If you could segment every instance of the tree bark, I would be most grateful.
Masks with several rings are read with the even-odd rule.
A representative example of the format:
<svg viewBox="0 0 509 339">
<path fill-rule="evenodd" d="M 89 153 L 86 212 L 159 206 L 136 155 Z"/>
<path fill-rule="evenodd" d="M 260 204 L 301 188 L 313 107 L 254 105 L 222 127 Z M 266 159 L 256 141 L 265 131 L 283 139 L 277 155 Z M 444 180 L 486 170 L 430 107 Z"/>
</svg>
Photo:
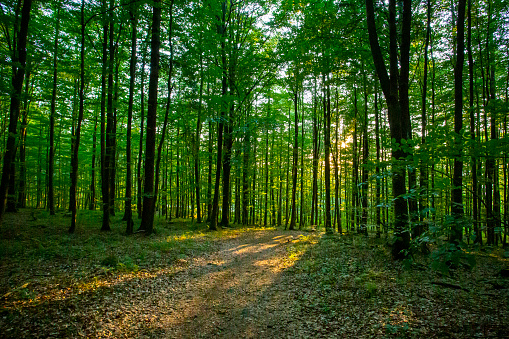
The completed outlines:
<svg viewBox="0 0 509 339">
<path fill-rule="evenodd" d="M 462 186 L 463 162 L 461 158 L 463 146 L 461 138 L 461 134 L 463 126 L 463 120 L 462 116 L 463 110 L 463 75 L 464 53 L 464 40 L 465 0 L 459 0 L 458 7 L 456 63 L 454 71 L 455 85 L 455 112 L 454 119 L 455 141 L 454 151 L 456 150 L 454 161 L 453 180 L 453 188 L 451 194 L 451 203 L 454 220 L 451 231 L 450 242 L 461 242 L 462 238 L 463 222 L 463 217 L 464 213 L 463 206 Z"/>
<path fill-rule="evenodd" d="M 398 54 L 396 14 L 396 0 L 389 0 L 389 25 L 390 35 L 389 52 L 390 76 L 387 71 L 377 35 L 373 2 L 372 0 L 365 0 L 366 5 L 367 23 L 370 47 L 375 67 L 383 93 L 387 103 L 389 123 L 392 138 L 396 144 L 392 147 L 393 169 L 393 177 L 392 184 L 394 200 L 394 212 L 395 216 L 394 229 L 395 240 L 392 249 L 393 258 L 400 259 L 406 256 L 406 251 L 409 247 L 408 213 L 407 201 L 403 198 L 406 192 L 405 179 L 405 167 L 397 163 L 406 158 L 407 154 L 400 146 L 403 140 L 407 139 L 411 134 L 408 107 L 408 82 L 411 15 L 411 0 L 403 0 L 400 53 Z M 397 59 L 401 55 L 400 61 Z"/>
<path fill-rule="evenodd" d="M 324 113 L 324 141 L 325 163 L 324 173 L 325 179 L 325 225 L 326 233 L 330 234 L 334 233 L 333 232 L 331 217 L 331 196 L 330 163 L 330 140 L 331 118 L 330 88 L 330 85 L 324 83 L 324 99 L 326 102 Z"/>
<path fill-rule="evenodd" d="M 226 97 L 228 88 L 228 77 L 227 70 L 228 72 L 226 53 L 226 10 L 227 3 L 223 0 L 222 5 L 222 14 L 220 23 L 217 28 L 219 34 L 221 39 L 221 55 L 222 77 L 222 93 L 221 112 L 218 125 L 217 146 L 217 156 L 215 180 L 211 218 L 209 228 L 211 230 L 217 230 L 217 221 L 219 206 L 219 190 L 221 175 L 221 171 L 223 144 L 223 134 L 224 124 L 226 117 L 227 101 Z"/>
<path fill-rule="evenodd" d="M 12 94 L 10 100 L 8 134 L 6 148 L 3 161 L 2 176 L 0 182 L 0 224 L 4 213 L 7 194 L 11 177 L 11 167 L 14 162 L 17 145 L 17 125 L 20 112 L 21 93 L 25 75 L 26 59 L 27 54 L 26 49 L 31 8 L 32 4 L 32 0 L 24 0 L 21 12 L 20 28 L 15 43 L 17 50 L 13 52 L 13 60 Z"/>
<path fill-rule="evenodd" d="M 127 132 L 126 149 L 126 184 L 125 201 L 123 221 L 126 221 L 126 232 L 128 235 L 133 233 L 134 229 L 132 214 L 132 157 L 131 144 L 132 124 L 132 120 L 134 100 L 135 81 L 136 77 L 137 49 L 137 10 L 134 3 L 133 6 L 130 10 L 131 34 L 131 45 L 130 68 L 130 82 L 129 87 L 128 110 Z"/>
<path fill-rule="evenodd" d="M 290 221 L 289 230 L 294 230 L 296 225 L 296 202 L 297 180 L 298 156 L 298 109 L 298 84 L 296 83 L 295 85 L 293 102 L 294 100 L 294 122 L 295 126 L 294 135 L 293 158 L 292 175 L 292 185 L 291 208 L 291 217 Z"/>
<path fill-rule="evenodd" d="M 149 235 L 153 232 L 153 228 L 155 209 L 155 205 L 154 168 L 155 155 L 157 108 L 158 82 L 159 75 L 160 45 L 161 4 L 161 0 L 154 0 L 152 24 L 151 57 L 149 84 L 149 93 L 147 115 L 146 138 L 144 180 L 145 184 L 144 191 L 142 217 L 140 229 Z"/>
<path fill-rule="evenodd" d="M 154 207 L 157 200 L 159 181 L 160 164 L 162 156 L 162 149 L 167 131 L 168 118 L 171 106 L 171 96 L 173 88 L 172 84 L 173 64 L 173 45 L 172 41 L 173 31 L 173 5 L 174 1 L 170 0 L 169 12 L 170 12 L 169 34 L 170 56 L 170 62 L 168 74 L 168 78 L 167 87 L 168 95 L 166 105 L 164 120 L 158 147 L 157 150 L 157 156 L 155 170 Z"/>
<path fill-rule="evenodd" d="M 85 2 L 86 1 L 82 0 L 81 7 L 81 31 L 80 74 L 79 103 L 78 121 L 77 121 L 75 133 L 73 136 L 71 162 L 71 175 L 70 198 L 71 220 L 71 225 L 69 229 L 69 233 L 74 233 L 76 226 L 76 218 L 77 210 L 76 197 L 78 174 L 78 159 L 81 130 L 81 123 L 83 119 L 84 111 L 84 99 L 85 77 L 84 70 L 85 72 L 85 22 L 84 18 Z"/>
</svg>

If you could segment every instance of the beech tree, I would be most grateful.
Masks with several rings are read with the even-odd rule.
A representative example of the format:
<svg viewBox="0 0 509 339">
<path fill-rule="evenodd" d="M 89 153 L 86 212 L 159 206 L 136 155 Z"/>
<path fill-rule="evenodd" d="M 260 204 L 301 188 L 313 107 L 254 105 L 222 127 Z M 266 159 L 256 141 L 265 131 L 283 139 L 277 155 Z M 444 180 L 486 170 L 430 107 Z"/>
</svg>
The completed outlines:
<svg viewBox="0 0 509 339">
<path fill-rule="evenodd" d="M 404 166 L 396 162 L 405 159 L 407 154 L 403 147 L 402 143 L 411 138 L 411 126 L 410 122 L 408 90 L 411 17 L 411 0 L 402 0 L 401 21 L 401 31 L 398 35 L 397 26 L 397 10 L 396 1 L 390 0 L 388 5 L 389 15 L 388 21 L 389 29 L 389 73 L 387 69 L 379 42 L 376 26 L 374 6 L 372 0 L 366 0 L 367 25 L 371 50 L 375 67 L 386 102 L 391 134 L 394 143 L 392 147 L 392 157 L 394 161 L 392 186 L 394 201 L 395 220 L 394 225 L 395 240 L 392 252 L 394 257 L 399 258 L 405 255 L 404 251 L 408 249 L 410 239 L 408 227 L 408 207 L 403 195 L 406 193 L 406 185 L 405 181 L 406 175 Z M 401 42 L 397 41 L 398 36 L 401 36 Z"/>
<path fill-rule="evenodd" d="M 5 208 L 7 193 L 11 179 L 14 180 L 11 176 L 11 167 L 13 163 L 17 147 L 18 135 L 17 127 L 19 118 L 22 89 L 26 70 L 27 49 L 27 41 L 32 3 L 32 0 L 24 0 L 22 3 L 19 26 L 15 25 L 13 35 L 13 42 L 9 42 L 12 64 L 12 94 L 10 95 L 9 122 L 7 142 L 3 160 L 2 176 L 0 183 L 0 220 L 1 222 Z M 16 16 L 16 23 L 19 17 Z"/>
</svg>

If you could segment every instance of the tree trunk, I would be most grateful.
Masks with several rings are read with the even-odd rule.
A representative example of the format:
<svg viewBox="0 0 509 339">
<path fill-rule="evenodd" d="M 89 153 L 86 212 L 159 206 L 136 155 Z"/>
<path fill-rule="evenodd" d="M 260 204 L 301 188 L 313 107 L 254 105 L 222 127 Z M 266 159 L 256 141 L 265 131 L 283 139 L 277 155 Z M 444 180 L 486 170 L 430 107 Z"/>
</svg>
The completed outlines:
<svg viewBox="0 0 509 339">
<path fill-rule="evenodd" d="M 463 216 L 464 213 L 463 208 L 462 186 L 463 166 L 463 162 L 461 158 L 463 146 L 461 135 L 463 126 L 463 74 L 464 52 L 464 40 L 465 0 L 459 0 L 458 7 L 456 63 L 454 72 L 455 82 L 455 113 L 454 117 L 455 143 L 454 149 L 456 152 L 454 160 L 453 181 L 453 187 L 451 197 L 452 213 L 454 218 L 454 222 L 452 226 L 450 238 L 451 242 L 462 242 Z"/>
<path fill-rule="evenodd" d="M 74 233 L 76 226 L 76 215 L 77 211 L 76 200 L 76 195 L 78 175 L 78 159 L 81 129 L 81 123 L 83 119 L 84 111 L 84 99 L 85 77 L 84 71 L 85 67 L 85 23 L 84 16 L 85 4 L 85 0 L 82 0 L 81 7 L 81 50 L 80 57 L 81 61 L 80 66 L 80 77 L 79 100 L 79 105 L 78 120 L 76 126 L 75 134 L 73 136 L 71 162 L 71 175 L 70 198 L 71 220 L 71 225 L 69 229 L 69 233 Z"/>
<path fill-rule="evenodd" d="M 300 202 L 299 225 L 299 231 L 305 225 L 304 206 L 305 206 L 304 191 L 304 141 L 305 143 L 304 135 L 305 131 L 302 127 L 301 132 L 301 149 L 302 151 L 300 157 L 300 162 L 301 166 L 300 167 Z M 302 126 L 304 126 L 304 111 L 301 115 L 301 122 Z"/>
<path fill-rule="evenodd" d="M 267 226 L 268 207 L 269 189 L 269 167 L 270 167 L 268 158 L 269 156 L 269 137 L 270 131 L 269 133 L 268 125 L 266 125 L 265 130 L 265 138 L 266 136 L 265 145 L 265 185 L 264 190 L 265 200 L 264 213 L 264 217 L 263 226 Z M 269 107 L 267 110 L 267 120 L 269 119 L 270 115 L 270 96 L 269 99 L 269 104 L 268 102 Z"/>
<path fill-rule="evenodd" d="M 293 102 L 294 100 L 294 117 L 295 125 L 294 138 L 293 155 L 292 178 L 292 186 L 291 209 L 291 218 L 289 228 L 289 230 L 294 230 L 296 225 L 296 202 L 297 180 L 298 154 L 298 110 L 297 112 L 298 104 L 298 90 L 297 88 L 298 84 L 296 83 L 295 85 Z"/>
<path fill-rule="evenodd" d="M 330 163 L 330 140 L 331 118 L 330 91 L 330 85 L 324 83 L 324 99 L 326 103 L 324 113 L 324 141 L 325 163 L 324 175 L 325 177 L 325 225 L 326 233 L 331 234 L 333 233 L 331 218 L 331 196 Z"/>
<path fill-rule="evenodd" d="M 427 129 L 427 96 L 428 74 L 428 68 L 429 58 L 428 53 L 431 31 L 431 0 L 427 0 L 427 17 L 426 34 L 424 50 L 424 69 L 421 102 L 421 142 L 423 149 L 425 149 Z M 419 209 L 419 221 L 414 225 L 413 234 L 414 239 L 422 235 L 424 231 L 424 221 L 427 217 L 428 213 L 426 212 L 428 195 L 428 168 L 426 162 L 421 159 L 420 162 L 420 180 L 419 184 L 420 188 Z"/>
<path fill-rule="evenodd" d="M 151 59 L 149 83 L 149 93 L 147 115 L 146 138 L 145 156 L 144 181 L 145 183 L 143 201 L 142 218 L 140 228 L 148 235 L 152 234 L 154 221 L 155 205 L 154 169 L 156 134 L 158 85 L 160 52 L 159 53 L 160 44 L 161 0 L 154 0 L 152 26 L 151 55 Z"/>
<path fill-rule="evenodd" d="M 171 96 L 173 87 L 172 84 L 173 62 L 173 45 L 172 41 L 173 31 L 173 0 L 170 0 L 169 13 L 170 11 L 169 34 L 170 56 L 170 63 L 169 67 L 168 76 L 167 88 L 168 94 L 163 125 L 161 132 L 161 136 L 159 142 L 157 150 L 157 156 L 155 170 L 155 176 L 154 201 L 153 205 L 155 206 L 157 201 L 158 190 L 159 184 L 159 178 L 160 164 L 162 156 L 162 149 L 167 131 L 168 118 L 171 106 Z"/>
<path fill-rule="evenodd" d="M 408 82 L 411 17 L 411 0 L 403 0 L 400 53 L 398 53 L 397 39 L 398 35 L 396 20 L 396 0 L 389 0 L 389 25 L 390 35 L 389 52 L 390 76 L 387 71 L 379 43 L 376 28 L 373 0 L 365 0 L 367 17 L 367 22 L 371 52 L 377 73 L 387 104 L 389 123 L 392 138 L 397 145 L 392 150 L 392 158 L 396 161 L 400 161 L 406 158 L 407 154 L 399 146 L 403 140 L 411 136 L 411 125 L 409 120 L 408 103 Z M 394 163 L 393 168 L 393 177 L 392 184 L 393 188 L 395 221 L 394 226 L 394 233 L 395 239 L 392 250 L 393 257 L 399 259 L 406 256 L 406 251 L 409 247 L 408 213 L 406 200 L 403 198 L 406 192 L 405 179 L 405 166 Z M 401 69 L 397 68 L 401 63 Z"/>
<path fill-rule="evenodd" d="M 202 125 L 202 116 L 201 118 L 203 107 L 203 93 L 204 81 L 203 60 L 202 53 L 200 53 L 200 81 L 199 100 L 199 104 L 196 129 L 196 133 L 194 147 L 194 165 L 195 187 L 196 200 L 197 212 L 197 223 L 202 223 L 201 200 L 200 191 L 201 187 L 200 178 L 200 145 Z"/>
<path fill-rule="evenodd" d="M 312 129 L 313 127 L 313 152 L 312 185 L 311 220 L 311 225 L 316 225 L 317 206 L 318 196 L 317 198 L 318 188 L 318 184 L 317 180 L 318 176 L 318 168 L 319 146 L 319 136 L 318 138 L 319 129 L 317 113 L 318 107 L 318 102 L 316 90 L 316 83 L 315 86 L 315 96 L 313 108 Z"/>
<path fill-rule="evenodd" d="M 221 175 L 221 171 L 223 144 L 223 132 L 226 115 L 227 103 L 228 77 L 227 70 L 228 72 L 226 53 L 226 8 L 227 4 L 224 0 L 222 3 L 222 9 L 221 24 L 218 25 L 217 29 L 221 39 L 221 55 L 222 77 L 222 92 L 221 113 L 218 125 L 217 146 L 217 156 L 215 180 L 214 190 L 214 194 L 211 217 L 209 228 L 211 230 L 217 230 L 217 221 L 219 205 L 219 190 Z M 222 190 L 225 190 L 224 186 Z"/>
<path fill-rule="evenodd" d="M 379 238 L 381 237 L 381 207 L 380 209 L 381 201 L 381 182 L 380 163 L 381 159 L 380 138 L 379 118 L 378 105 L 378 86 L 375 85 L 375 100 L 374 104 L 375 118 L 375 133 L 376 155 L 376 165 L 375 169 L 376 183 L 376 194 L 375 201 L 376 209 L 375 211 L 376 237 Z"/>
<path fill-rule="evenodd" d="M 359 207 L 360 203 L 359 198 L 359 173 L 358 142 L 358 105 L 357 89 L 355 86 L 354 91 L 354 127 L 353 136 L 352 159 L 352 208 L 351 215 L 352 229 L 355 228 L 357 232 L 360 232 L 359 217 Z"/>
<path fill-rule="evenodd" d="M 366 74 L 364 73 L 363 89 L 364 91 L 364 116 L 362 136 L 363 144 L 362 148 L 363 152 L 362 161 L 362 170 L 361 177 L 362 181 L 361 185 L 361 198 L 362 212 L 361 233 L 368 237 L 368 228 L 367 230 L 368 222 L 368 179 L 369 173 L 368 166 L 369 158 L 368 123 L 368 102 L 367 83 Z"/>
<path fill-rule="evenodd" d="M 208 160 L 207 183 L 207 217 L 206 222 L 211 222 L 212 204 L 213 203 L 212 196 L 212 177 L 213 155 L 213 124 L 211 120 L 209 120 L 208 125 L 208 132 L 209 136 L 208 141 Z"/>
<path fill-rule="evenodd" d="M 141 91 L 140 100 L 140 135 L 138 155 L 137 170 L 137 209 L 138 219 L 142 219 L 142 191 L 143 177 L 141 172 L 142 170 L 143 146 L 144 131 L 145 109 L 144 111 L 145 103 L 144 84 L 145 76 L 145 72 L 141 72 L 140 87 Z M 142 57 L 142 65 L 141 69 L 144 70 L 145 68 L 145 54 Z"/>
<path fill-rule="evenodd" d="M 96 112 L 94 121 L 93 148 L 92 155 L 91 174 L 90 191 L 90 195 L 89 210 L 95 210 L 96 190 L 95 184 L 96 172 L 96 163 L 97 141 L 97 131 L 98 119 L 97 112 Z"/>
<path fill-rule="evenodd" d="M 109 173 L 107 161 L 107 142 L 106 113 L 106 100 L 108 92 L 107 82 L 107 78 L 109 70 L 108 61 L 108 32 L 109 30 L 108 21 L 105 14 L 103 20 L 103 32 L 102 55 L 101 93 L 101 181 L 102 203 L 102 208 L 103 214 L 101 230 L 109 230 L 109 194 L 108 173 Z M 106 11 L 107 4 L 106 0 L 104 0 L 102 4 L 103 11 Z"/>
<path fill-rule="evenodd" d="M 55 125 L 56 103 L 57 92 L 58 74 L 58 40 L 60 28 L 60 6 L 57 6 L 55 31 L 53 63 L 53 72 L 52 93 L 50 111 L 49 137 L 48 180 L 48 189 L 47 202 L 50 215 L 55 215 L 54 194 L 54 184 L 53 184 L 55 156 L 55 146 L 54 142 L 55 134 Z"/>
<path fill-rule="evenodd" d="M 17 40 L 14 45 L 17 46 L 17 51 L 13 51 L 14 54 L 12 59 L 13 63 L 12 92 L 10 100 L 9 119 L 8 135 L 7 139 L 6 148 L 4 155 L 1 181 L 0 182 L 0 224 L 4 213 L 7 194 L 11 177 L 11 167 L 15 160 L 17 132 L 17 125 L 20 112 L 21 93 L 25 75 L 26 59 L 26 49 L 29 23 L 32 0 L 24 0 L 21 15 L 20 29 L 17 35 Z"/>
<path fill-rule="evenodd" d="M 242 194 L 242 224 L 247 226 L 249 222 L 248 217 L 249 195 L 250 194 L 249 189 L 249 183 L 248 178 L 250 166 L 249 162 L 250 156 L 250 149 L 251 147 L 250 142 L 251 134 L 249 122 L 248 121 L 246 128 L 246 133 L 244 138 L 243 149 L 243 166 L 242 181 L 243 185 Z"/>
<path fill-rule="evenodd" d="M 30 103 L 29 97 L 30 95 L 30 71 L 31 70 L 27 69 L 25 79 L 25 88 L 23 109 L 21 111 L 20 142 L 19 140 L 19 174 L 18 193 L 17 208 L 26 208 L 27 178 L 26 155 L 26 138 L 27 134 L 26 130 L 28 125 L 28 118 Z M 33 86 L 33 80 L 32 82 L 32 88 Z"/>
<path fill-rule="evenodd" d="M 476 121 L 474 111 L 474 65 L 472 49 L 472 0 L 468 0 L 468 21 L 467 44 L 469 75 L 469 99 L 470 121 L 470 136 L 472 141 L 472 147 L 475 148 L 476 132 L 475 125 Z M 477 158 L 473 149 L 472 150 L 471 164 L 472 180 L 472 214 L 473 226 L 475 237 L 475 243 L 479 243 L 480 239 L 482 239 L 481 230 L 479 226 L 478 193 L 478 187 L 479 185 L 477 175 Z"/>
<path fill-rule="evenodd" d="M 129 87 L 128 110 L 127 132 L 126 149 L 126 178 L 125 201 L 123 221 L 126 221 L 126 232 L 128 235 L 133 233 L 134 229 L 132 214 L 132 157 L 131 144 L 132 124 L 132 120 L 134 100 L 135 81 L 136 77 L 137 49 L 137 15 L 135 5 L 130 9 L 131 35 L 131 45 L 130 68 L 130 82 Z"/>
</svg>

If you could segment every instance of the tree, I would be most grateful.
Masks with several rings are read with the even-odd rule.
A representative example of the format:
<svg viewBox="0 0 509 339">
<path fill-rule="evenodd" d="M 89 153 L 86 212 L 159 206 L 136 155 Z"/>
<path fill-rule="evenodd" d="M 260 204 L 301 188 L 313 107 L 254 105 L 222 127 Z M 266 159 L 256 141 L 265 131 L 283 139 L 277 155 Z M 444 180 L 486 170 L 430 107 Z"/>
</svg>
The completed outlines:
<svg viewBox="0 0 509 339">
<path fill-rule="evenodd" d="M 454 129 L 455 135 L 455 145 L 454 149 L 456 152 L 454 161 L 453 187 L 451 196 L 452 200 L 452 212 L 454 219 L 451 232 L 450 241 L 459 243 L 462 239 L 463 217 L 464 212 L 463 207 L 462 178 L 463 174 L 462 148 L 462 136 L 461 136 L 463 125 L 463 75 L 464 53 L 464 30 L 465 12 L 466 0 L 459 0 L 458 6 L 457 27 L 457 34 L 456 63 L 454 71 L 455 89 Z"/>
<path fill-rule="evenodd" d="M 145 186 L 144 191 L 142 217 L 140 229 L 149 235 L 153 232 L 153 228 L 155 209 L 155 199 L 156 201 L 154 182 L 154 172 L 156 133 L 156 126 L 158 86 L 160 51 L 160 36 L 161 14 L 161 0 L 154 0 L 153 10 L 152 27 L 151 53 L 148 102 L 147 114 L 146 135 L 144 179 Z"/>
<path fill-rule="evenodd" d="M 396 0 L 389 0 L 389 15 L 388 22 L 390 34 L 389 53 L 389 73 L 388 73 L 380 46 L 376 27 L 373 0 L 365 0 L 367 19 L 367 26 L 371 51 L 376 71 L 387 105 L 391 137 L 394 143 L 392 147 L 393 169 L 393 176 L 392 187 L 394 199 L 394 211 L 395 215 L 394 230 L 395 239 L 392 250 L 393 256 L 397 258 L 405 257 L 405 252 L 409 247 L 408 217 L 407 204 L 403 196 L 406 192 L 405 179 L 405 167 L 397 163 L 406 158 L 407 153 L 402 147 L 402 141 L 410 139 L 411 129 L 408 102 L 409 54 L 410 46 L 411 12 L 411 0 L 402 0 L 401 23 L 401 31 L 399 35 L 397 31 L 397 21 Z M 398 53 L 397 36 L 402 36 Z"/>
<path fill-rule="evenodd" d="M 126 182 L 125 205 L 125 210 L 123 220 L 127 222 L 126 229 L 126 233 L 129 234 L 133 233 L 132 204 L 131 206 L 132 198 L 132 156 L 131 145 L 132 125 L 134 98 L 136 71 L 137 56 L 136 52 L 137 46 L 137 9 L 134 3 L 130 9 L 131 37 L 131 46 L 130 69 L 129 97 L 128 108 L 127 136 L 126 147 Z"/>
<path fill-rule="evenodd" d="M 13 45 L 16 49 L 12 49 L 12 63 L 13 67 L 12 72 L 12 91 L 9 112 L 9 122 L 7 142 L 3 162 L 2 174 L 0 182 L 0 223 L 5 210 L 6 197 L 11 177 L 11 167 L 14 161 L 17 145 L 18 132 L 17 127 L 20 110 L 21 96 L 22 88 L 26 70 L 26 62 L 27 54 L 26 49 L 32 0 L 24 0 L 21 11 L 21 18 L 18 31 L 18 27 L 15 27 L 16 33 L 14 36 L 17 41 L 13 41 Z"/>
<path fill-rule="evenodd" d="M 81 132 L 81 128 L 84 112 L 84 100 L 85 78 L 85 34 L 86 24 L 84 16 L 85 8 L 85 1 L 82 0 L 81 7 L 81 39 L 80 62 L 79 103 L 79 107 L 78 120 L 76 126 L 75 132 L 72 136 L 72 140 L 71 171 L 70 201 L 71 219 L 71 224 L 69 229 L 69 233 L 74 233 L 76 226 L 77 203 L 76 196 L 78 177 L 78 160 Z"/>
<path fill-rule="evenodd" d="M 54 48 L 53 69 L 53 82 L 51 102 L 50 123 L 49 149 L 48 170 L 48 207 L 51 215 L 55 215 L 54 196 L 54 187 L 53 183 L 54 173 L 54 165 L 55 147 L 54 143 L 55 131 L 55 122 L 57 91 L 58 73 L 57 69 L 58 63 L 58 40 L 60 25 L 60 17 L 59 19 L 60 8 L 58 8 L 56 15 Z"/>
</svg>

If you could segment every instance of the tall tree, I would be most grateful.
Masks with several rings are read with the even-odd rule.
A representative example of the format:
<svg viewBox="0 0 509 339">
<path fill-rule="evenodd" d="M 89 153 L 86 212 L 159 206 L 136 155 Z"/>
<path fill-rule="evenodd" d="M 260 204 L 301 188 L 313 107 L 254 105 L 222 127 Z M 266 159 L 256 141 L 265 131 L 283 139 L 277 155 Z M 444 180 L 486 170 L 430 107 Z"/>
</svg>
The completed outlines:
<svg viewBox="0 0 509 339">
<path fill-rule="evenodd" d="M 463 216 L 464 212 L 463 207 L 462 178 L 463 174 L 462 148 L 462 139 L 461 135 L 463 127 L 463 75 L 464 53 L 465 44 L 464 43 L 464 27 L 466 0 L 459 0 L 457 13 L 456 62 L 454 73 L 455 92 L 454 127 L 455 136 L 454 157 L 453 187 L 451 197 L 452 209 L 452 213 L 454 217 L 454 222 L 452 226 L 450 240 L 452 242 L 459 242 L 462 240 Z"/>
<path fill-rule="evenodd" d="M 86 24 L 84 16 L 85 8 L 85 1 L 82 0 L 81 7 L 81 39 L 80 62 L 79 103 L 78 121 L 77 122 L 75 132 L 72 136 L 71 175 L 70 198 L 71 220 L 71 224 L 69 229 L 69 233 L 74 233 L 76 226 L 77 203 L 76 196 L 78 177 L 78 159 L 81 131 L 81 124 L 83 119 L 84 111 L 85 68 L 85 46 Z"/>
<path fill-rule="evenodd" d="M 292 182 L 291 207 L 291 217 L 289 226 L 289 230 L 294 230 L 296 225 L 296 201 L 297 181 L 298 159 L 298 132 L 299 128 L 298 123 L 299 122 L 298 115 L 298 104 L 299 82 L 299 71 L 296 64 L 295 69 L 293 94 L 294 116 L 294 142 L 293 149 Z"/>
<path fill-rule="evenodd" d="M 21 11 L 21 17 L 19 31 L 14 36 L 13 46 L 15 46 L 12 51 L 12 63 L 13 67 L 12 71 L 12 92 L 10 100 L 8 134 L 5 152 L 3 162 L 2 175 L 0 183 L 0 223 L 5 210 L 6 198 L 11 176 L 11 167 L 14 161 L 17 147 L 17 141 L 18 135 L 17 127 L 20 111 L 22 88 L 26 70 L 26 64 L 27 54 L 26 50 L 30 15 L 32 4 L 32 0 L 24 0 Z M 16 31 L 19 27 L 15 27 Z"/>
<path fill-rule="evenodd" d="M 397 8 L 395 0 L 390 0 L 388 5 L 389 13 L 388 21 L 389 29 L 389 67 L 390 73 L 388 73 L 380 46 L 376 25 L 373 0 L 365 0 L 370 48 L 378 77 L 387 105 L 391 137 L 395 143 L 392 147 L 393 168 L 392 189 L 394 200 L 394 212 L 395 216 L 394 229 L 395 240 L 393 244 L 392 253 L 394 258 L 401 258 L 405 256 L 405 252 L 409 247 L 408 213 L 406 200 L 403 198 L 406 192 L 405 177 L 405 167 L 397 163 L 406 158 L 407 152 L 401 147 L 402 141 L 411 137 L 411 129 L 408 102 L 409 55 L 410 45 L 411 17 L 411 0 L 404 0 L 400 2 L 402 6 L 401 13 L 401 30 L 399 35 L 397 29 Z M 401 39 L 398 52 L 398 35 Z"/>
<path fill-rule="evenodd" d="M 221 82 L 221 105 L 220 116 L 218 124 L 217 145 L 217 157 L 214 190 L 211 215 L 209 229 L 212 230 L 217 230 L 217 221 L 219 205 L 219 190 L 221 174 L 221 165 L 222 161 L 224 120 L 226 119 L 227 100 L 228 80 L 228 72 L 226 50 L 226 14 L 227 4 L 225 0 L 221 4 L 221 15 L 217 17 L 217 32 L 221 40 L 220 44 L 221 64 L 222 75 Z"/>
<path fill-rule="evenodd" d="M 56 100 L 57 99 L 58 65 L 58 47 L 60 23 L 59 12 L 60 14 L 60 7 L 57 8 L 55 20 L 55 32 L 53 58 L 53 75 L 52 92 L 50 112 L 49 148 L 48 171 L 48 191 L 47 202 L 50 215 L 55 215 L 54 196 L 54 186 L 53 182 L 54 176 L 54 168 L 55 144 L 54 146 L 55 128 Z"/>
<path fill-rule="evenodd" d="M 325 179 L 325 228 L 327 233 L 332 234 L 333 230 L 332 228 L 331 215 L 331 191 L 330 168 L 330 149 L 331 143 L 330 139 L 331 121 L 331 109 L 330 86 L 329 81 L 328 74 L 326 78 L 324 75 L 324 103 L 325 101 L 324 110 L 324 141 L 325 163 L 324 173 Z"/>
<path fill-rule="evenodd" d="M 130 78 L 129 89 L 128 110 L 127 132 L 126 149 L 126 181 L 125 204 L 125 208 L 123 220 L 127 222 L 126 229 L 126 233 L 129 234 L 133 233 L 132 204 L 132 156 L 131 145 L 132 125 L 132 121 L 134 101 L 134 96 L 136 73 L 137 53 L 137 23 L 138 21 L 136 4 L 132 4 L 129 12 L 130 16 L 131 30 L 131 46 L 130 69 Z"/>
<path fill-rule="evenodd" d="M 154 169 L 155 155 L 157 104 L 159 70 L 160 50 L 160 36 L 161 14 L 161 0 L 154 0 L 153 10 L 152 27 L 151 54 L 148 101 L 146 132 L 146 136 L 144 180 L 145 184 L 144 191 L 142 217 L 140 228 L 148 235 L 153 232 L 153 228 L 155 209 L 155 204 Z"/>
<path fill-rule="evenodd" d="M 470 137 L 474 142 L 476 139 L 476 123 L 474 101 L 474 64 L 472 48 L 472 0 L 468 0 L 468 15 L 467 48 L 468 58 L 469 80 L 469 99 Z M 477 157 L 475 156 L 475 152 L 472 152 L 471 162 L 472 184 L 472 213 L 473 225 L 475 236 L 475 243 L 482 243 L 482 238 L 481 229 L 479 226 L 479 211 L 478 207 L 479 203 L 478 190 L 479 185 L 477 175 Z M 472 143 L 472 148 L 475 148 L 475 142 Z"/>
</svg>

